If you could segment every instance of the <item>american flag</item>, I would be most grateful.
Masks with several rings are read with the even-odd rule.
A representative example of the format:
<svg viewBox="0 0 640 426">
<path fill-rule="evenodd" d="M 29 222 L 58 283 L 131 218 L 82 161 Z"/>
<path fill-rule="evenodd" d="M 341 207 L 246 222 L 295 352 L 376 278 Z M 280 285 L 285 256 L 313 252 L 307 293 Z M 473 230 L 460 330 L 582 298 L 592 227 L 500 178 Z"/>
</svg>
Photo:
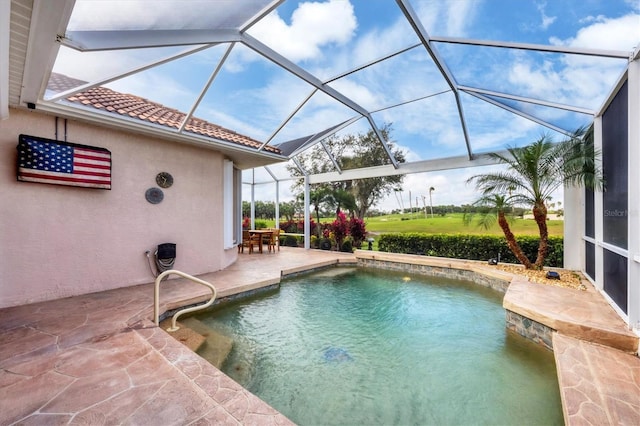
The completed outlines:
<svg viewBox="0 0 640 426">
<path fill-rule="evenodd" d="M 18 147 L 18 181 L 24 181 L 106 189 L 111 189 L 111 153 L 107 149 L 86 146 L 24 135 L 20 135 Z"/>
</svg>

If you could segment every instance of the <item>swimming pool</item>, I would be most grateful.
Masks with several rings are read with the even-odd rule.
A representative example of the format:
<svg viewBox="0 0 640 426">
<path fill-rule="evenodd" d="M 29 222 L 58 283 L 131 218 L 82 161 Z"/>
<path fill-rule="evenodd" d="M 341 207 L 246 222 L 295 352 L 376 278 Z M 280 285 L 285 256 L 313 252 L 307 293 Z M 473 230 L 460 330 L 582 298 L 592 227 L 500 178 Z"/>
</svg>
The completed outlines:
<svg viewBox="0 0 640 426">
<path fill-rule="evenodd" d="M 234 347 L 222 370 L 292 420 L 300 425 L 368 424 L 564 424 L 552 353 L 506 330 L 500 293 L 463 281 L 400 274 L 368 269 L 346 270 L 338 268 L 285 281 L 277 291 L 248 300 L 231 303 L 197 317 L 210 327 L 234 339 Z"/>
</svg>

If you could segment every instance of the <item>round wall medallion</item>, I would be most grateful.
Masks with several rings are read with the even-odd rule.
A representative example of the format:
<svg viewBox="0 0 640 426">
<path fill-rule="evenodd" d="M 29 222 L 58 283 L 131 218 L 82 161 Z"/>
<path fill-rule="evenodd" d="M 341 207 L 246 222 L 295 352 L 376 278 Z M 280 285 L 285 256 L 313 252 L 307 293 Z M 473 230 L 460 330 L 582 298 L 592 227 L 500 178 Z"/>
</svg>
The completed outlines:
<svg viewBox="0 0 640 426">
<path fill-rule="evenodd" d="M 148 202 L 152 204 L 156 204 L 160 203 L 163 199 L 164 195 L 162 190 L 159 188 L 153 187 L 148 189 L 145 193 L 145 197 Z"/>
<path fill-rule="evenodd" d="M 166 172 L 161 172 L 157 174 L 156 179 L 156 183 L 162 188 L 169 188 L 173 183 L 173 179 L 172 175 Z"/>
</svg>

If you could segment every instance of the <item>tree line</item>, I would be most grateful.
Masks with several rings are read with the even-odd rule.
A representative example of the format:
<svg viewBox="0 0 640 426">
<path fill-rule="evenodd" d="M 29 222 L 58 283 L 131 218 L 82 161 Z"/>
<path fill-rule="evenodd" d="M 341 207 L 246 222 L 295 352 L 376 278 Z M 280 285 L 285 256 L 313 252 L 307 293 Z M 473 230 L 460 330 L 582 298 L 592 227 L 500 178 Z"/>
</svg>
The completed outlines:
<svg viewBox="0 0 640 426">
<path fill-rule="evenodd" d="M 471 213 L 476 214 L 484 214 L 489 212 L 491 208 L 484 206 L 478 206 L 470 204 L 458 205 L 433 205 L 433 212 L 434 216 L 443 216 L 456 213 L 467 214 Z M 304 206 L 302 201 L 298 199 L 280 203 L 279 207 L 280 211 L 280 219 L 289 221 L 304 216 Z M 255 218 L 263 220 L 275 220 L 275 202 L 255 201 Z M 394 214 L 413 214 L 415 215 L 424 214 L 424 209 L 414 207 L 413 209 L 405 208 L 403 212 L 399 209 L 395 209 L 391 211 L 386 211 L 375 209 L 369 209 L 367 213 L 367 217 L 373 217 Z M 319 208 L 320 217 L 335 217 L 336 214 L 335 207 L 330 205 L 326 205 Z M 529 212 L 529 209 L 518 207 L 510 207 L 510 214 L 516 217 L 520 217 Z M 243 217 L 250 217 L 251 202 L 243 201 L 242 206 Z M 428 207 L 426 216 L 430 217 L 431 212 Z"/>
</svg>

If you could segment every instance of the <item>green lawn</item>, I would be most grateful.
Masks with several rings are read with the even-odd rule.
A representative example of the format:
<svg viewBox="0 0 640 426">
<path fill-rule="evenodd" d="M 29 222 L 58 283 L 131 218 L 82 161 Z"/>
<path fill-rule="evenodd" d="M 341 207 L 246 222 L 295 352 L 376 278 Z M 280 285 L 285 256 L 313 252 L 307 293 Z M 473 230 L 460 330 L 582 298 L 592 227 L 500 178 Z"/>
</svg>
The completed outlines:
<svg viewBox="0 0 640 426">
<path fill-rule="evenodd" d="M 497 223 L 489 229 L 478 226 L 475 221 L 468 225 L 463 224 L 463 215 L 459 212 L 442 217 L 437 216 L 425 218 L 421 215 L 416 214 L 412 216 L 408 214 L 400 215 L 389 215 L 377 217 L 366 218 L 366 231 L 376 233 L 396 233 L 415 232 L 435 234 L 469 234 L 502 235 L 502 232 Z M 538 235 L 538 227 L 533 219 L 516 219 L 510 224 L 512 231 L 515 235 Z M 562 236 L 564 223 L 562 220 L 549 220 L 547 223 L 550 236 Z"/>
<path fill-rule="evenodd" d="M 388 215 L 369 218 L 365 220 L 367 231 L 378 234 L 387 233 L 398 233 L 415 232 L 435 234 L 471 234 L 494 235 L 503 235 L 497 223 L 491 228 L 487 230 L 477 225 L 475 221 L 467 226 L 463 222 L 463 215 L 459 213 L 449 214 L 443 217 L 439 216 L 429 217 L 425 219 L 423 214 L 416 214 L 412 216 L 408 214 L 400 215 Z M 538 235 L 538 229 L 533 219 L 515 219 L 511 226 L 512 231 L 516 236 L 523 235 Z M 564 220 L 548 220 L 549 236 L 563 236 Z M 275 226 L 275 221 L 264 221 L 269 228 Z M 320 222 L 331 222 L 335 218 L 322 218 Z"/>
</svg>

